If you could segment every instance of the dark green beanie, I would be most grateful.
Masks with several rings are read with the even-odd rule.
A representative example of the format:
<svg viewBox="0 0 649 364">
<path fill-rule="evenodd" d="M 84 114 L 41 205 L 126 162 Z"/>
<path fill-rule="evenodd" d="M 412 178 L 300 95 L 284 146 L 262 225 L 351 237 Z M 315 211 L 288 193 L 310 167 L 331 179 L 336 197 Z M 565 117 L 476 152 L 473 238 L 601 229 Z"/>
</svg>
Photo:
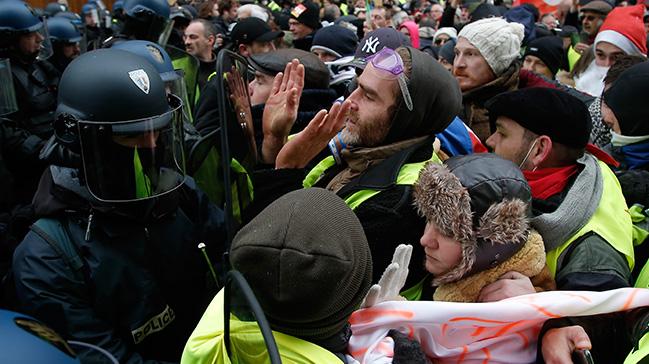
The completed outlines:
<svg viewBox="0 0 649 364">
<path fill-rule="evenodd" d="M 274 330 L 312 341 L 322 340 L 330 337 L 342 330 L 352 312 L 357 309 L 371 284 L 372 266 L 370 250 L 361 224 L 351 209 L 335 193 L 319 188 L 310 188 L 289 193 L 275 201 L 239 231 L 233 242 L 230 257 L 233 268 L 241 272 L 250 284 Z"/>
</svg>

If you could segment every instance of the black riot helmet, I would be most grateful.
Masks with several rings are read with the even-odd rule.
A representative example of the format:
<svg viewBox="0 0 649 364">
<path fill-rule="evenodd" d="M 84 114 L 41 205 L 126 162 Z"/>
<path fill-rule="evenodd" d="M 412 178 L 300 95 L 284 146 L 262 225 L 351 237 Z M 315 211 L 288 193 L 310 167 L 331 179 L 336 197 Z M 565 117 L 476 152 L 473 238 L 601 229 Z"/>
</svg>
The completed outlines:
<svg viewBox="0 0 649 364">
<path fill-rule="evenodd" d="M 177 96 L 166 94 L 165 85 L 156 69 L 144 58 L 119 49 L 99 49 L 82 55 L 70 63 L 63 74 L 59 86 L 59 99 L 54 127 L 57 140 L 73 150 L 81 153 L 86 187 L 97 200 L 107 202 L 124 202 L 145 200 L 171 192 L 183 184 L 185 178 L 183 149 L 182 102 Z"/>
<path fill-rule="evenodd" d="M 125 15 L 123 33 L 129 37 L 141 40 L 147 40 L 157 42 L 160 40 L 162 34 L 169 31 L 172 25 L 170 18 L 170 8 L 166 0 L 125 0 L 124 5 L 124 11 Z"/>
<path fill-rule="evenodd" d="M 52 54 L 52 48 L 43 19 L 26 3 L 22 1 L 15 0 L 13 1 L 0 1 L 0 51 L 4 55 L 17 56 L 22 59 L 32 61 L 36 58 L 43 60 L 49 58 Z M 19 37 L 28 35 L 32 33 L 39 33 L 40 42 L 39 49 L 33 54 L 22 54 L 18 49 L 17 44 Z"/>
<path fill-rule="evenodd" d="M 46 5 L 44 11 L 45 15 L 49 18 L 50 18 L 56 15 L 57 13 L 66 11 L 70 10 L 65 5 L 57 3 L 58 2 L 51 2 Z"/>
</svg>

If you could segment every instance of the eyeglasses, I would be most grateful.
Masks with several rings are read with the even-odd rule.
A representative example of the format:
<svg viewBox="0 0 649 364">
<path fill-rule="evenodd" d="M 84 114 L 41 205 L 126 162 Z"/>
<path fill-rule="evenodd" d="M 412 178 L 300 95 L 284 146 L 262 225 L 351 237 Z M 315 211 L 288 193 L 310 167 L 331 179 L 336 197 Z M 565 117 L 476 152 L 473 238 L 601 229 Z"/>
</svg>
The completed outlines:
<svg viewBox="0 0 649 364">
<path fill-rule="evenodd" d="M 599 19 L 600 19 L 600 17 L 593 15 L 582 15 L 581 20 L 593 21 Z"/>
<path fill-rule="evenodd" d="M 392 49 L 385 47 L 376 53 L 367 57 L 365 61 L 371 63 L 374 68 L 380 71 L 379 73 L 379 77 L 391 80 L 395 79 L 398 81 L 405 104 L 409 111 L 413 111 L 413 104 L 407 85 L 407 79 L 404 72 L 405 68 L 402 59 L 398 53 Z"/>
</svg>

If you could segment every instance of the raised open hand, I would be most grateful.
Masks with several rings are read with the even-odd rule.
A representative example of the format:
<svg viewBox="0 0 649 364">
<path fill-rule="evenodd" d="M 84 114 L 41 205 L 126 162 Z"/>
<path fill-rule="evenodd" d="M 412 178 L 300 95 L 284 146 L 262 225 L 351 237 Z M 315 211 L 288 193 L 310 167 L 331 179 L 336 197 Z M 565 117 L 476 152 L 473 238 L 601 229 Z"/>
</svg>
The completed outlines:
<svg viewBox="0 0 649 364">
<path fill-rule="evenodd" d="M 304 86 L 304 66 L 300 64 L 298 60 L 294 59 L 286 65 L 284 73 L 278 73 L 275 77 L 270 95 L 265 104 L 262 123 L 264 136 L 264 142 L 262 148 L 262 155 L 266 163 L 272 163 L 280 150 L 286 141 L 289 133 L 297 117 L 297 113 L 301 94 Z"/>
<path fill-rule="evenodd" d="M 233 66 L 232 71 L 225 74 L 230 92 L 230 99 L 232 102 L 238 123 L 241 127 L 248 141 L 252 157 L 257 155 L 256 143 L 254 137 L 254 127 L 250 105 L 249 97 L 247 91 L 247 85 L 239 71 Z"/>
<path fill-rule="evenodd" d="M 297 134 L 283 146 L 277 155 L 275 166 L 279 169 L 282 168 L 304 168 L 307 164 L 312 159 L 327 146 L 328 143 L 342 128 L 351 104 L 348 100 L 342 103 L 335 102 L 329 111 L 322 110 L 317 113 L 304 130 Z"/>
</svg>

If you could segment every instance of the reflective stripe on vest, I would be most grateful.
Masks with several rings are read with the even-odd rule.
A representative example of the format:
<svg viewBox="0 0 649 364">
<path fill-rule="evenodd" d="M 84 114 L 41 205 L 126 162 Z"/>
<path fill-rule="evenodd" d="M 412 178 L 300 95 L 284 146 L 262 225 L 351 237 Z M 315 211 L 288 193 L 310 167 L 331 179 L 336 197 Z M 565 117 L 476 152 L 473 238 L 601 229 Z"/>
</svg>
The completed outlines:
<svg viewBox="0 0 649 364">
<path fill-rule="evenodd" d="M 145 174 L 139 155 L 137 148 L 134 148 L 134 156 L 133 163 L 134 167 L 135 189 L 136 198 L 144 198 L 152 196 L 151 183 L 149 177 Z"/>
<path fill-rule="evenodd" d="M 197 81 L 197 73 L 189 72 L 189 68 L 188 64 L 191 59 L 185 58 L 179 58 L 171 61 L 174 69 L 182 69 L 184 73 L 184 77 L 187 90 L 187 95 L 189 99 L 190 110 L 192 110 L 198 100 L 199 96 L 199 87 Z M 194 92 L 190 92 L 191 85 L 195 85 L 195 89 Z"/>
<path fill-rule="evenodd" d="M 211 302 L 186 344 L 181 359 L 181 364 L 217 363 L 232 363 L 231 359 L 239 363 L 250 363 L 269 362 L 264 342 L 258 326 L 255 322 L 246 322 L 240 321 L 233 317 L 230 318 L 230 332 L 231 348 L 234 352 L 232 358 L 228 357 L 223 332 L 224 292 L 222 289 Z M 313 343 L 275 331 L 273 333 L 282 362 L 287 363 L 323 364 L 333 363 L 340 364 L 341 360 L 331 352 Z"/>
<path fill-rule="evenodd" d="M 647 262 L 646 262 L 639 274 L 637 279 L 634 285 L 634 287 L 639 288 L 649 288 L 649 261 Z"/>
<path fill-rule="evenodd" d="M 434 151 L 432 157 L 428 160 L 421 162 L 404 164 L 401 168 L 396 181 L 396 185 L 412 185 L 418 180 L 421 169 L 429 162 L 442 163 L 442 162 Z M 334 156 L 329 156 L 316 165 L 307 175 L 303 181 L 303 187 L 306 188 L 312 187 L 328 169 L 335 165 Z M 364 202 L 379 193 L 379 190 L 366 189 L 358 191 L 345 198 L 346 203 L 353 211 Z"/>
<path fill-rule="evenodd" d="M 572 71 L 575 65 L 582 55 L 576 51 L 572 46 L 570 46 L 567 53 L 569 66 L 569 72 L 573 72 Z"/>
<path fill-rule="evenodd" d="M 636 364 L 641 363 L 642 359 L 649 356 L 649 333 L 647 333 L 638 341 L 638 350 L 632 350 L 630 354 L 625 358 L 624 364 Z"/>
<path fill-rule="evenodd" d="M 633 244 L 633 231 L 631 219 L 618 181 L 614 174 L 604 162 L 598 161 L 603 178 L 603 187 L 602 196 L 599 204 L 595 212 L 587 224 L 565 243 L 552 251 L 546 252 L 547 264 L 553 277 L 555 277 L 557 268 L 558 260 L 564 250 L 568 248 L 570 244 L 587 233 L 591 232 L 595 232 L 610 244 L 617 251 L 626 256 L 630 270 L 633 270 L 634 263 Z M 622 211 L 626 213 L 618 213 Z"/>
<path fill-rule="evenodd" d="M 212 148 L 203 162 L 198 169 L 192 176 L 201 190 L 205 192 L 211 202 L 220 207 L 224 205 L 224 194 L 221 167 L 221 159 L 219 151 L 216 148 Z M 231 184 L 233 215 L 238 222 L 241 222 L 241 211 L 245 209 L 254 198 L 253 185 L 250 176 L 245 169 L 236 159 L 232 158 L 231 163 L 232 176 Z"/>
<path fill-rule="evenodd" d="M 345 16 L 349 15 L 349 7 L 346 3 L 342 3 L 340 6 L 341 13 Z"/>
<path fill-rule="evenodd" d="M 272 11 L 281 11 L 281 7 L 278 4 L 273 1 L 272 1 L 268 4 L 268 8 Z"/>
</svg>

